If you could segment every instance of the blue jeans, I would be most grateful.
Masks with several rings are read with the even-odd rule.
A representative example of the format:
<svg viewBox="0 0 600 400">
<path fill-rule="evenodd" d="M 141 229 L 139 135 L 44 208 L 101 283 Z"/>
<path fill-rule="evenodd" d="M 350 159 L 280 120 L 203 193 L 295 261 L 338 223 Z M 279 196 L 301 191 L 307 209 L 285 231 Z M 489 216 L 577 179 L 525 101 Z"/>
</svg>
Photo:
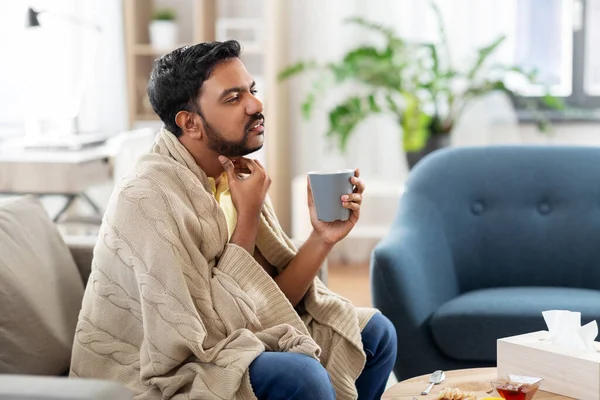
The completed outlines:
<svg viewBox="0 0 600 400">
<path fill-rule="evenodd" d="M 265 352 L 258 356 L 250 366 L 250 379 L 255 394 L 259 400 L 290 399 L 311 399 L 318 400 L 335 399 L 335 393 L 328 374 L 324 367 L 316 360 L 310 357 L 295 353 Z M 397 347 L 396 332 L 390 321 L 381 314 L 376 314 L 365 327 L 361 334 L 364 350 L 367 357 L 365 367 L 356 382 L 357 389 L 360 400 L 379 399 L 383 393 L 389 376 L 396 359 Z"/>
</svg>

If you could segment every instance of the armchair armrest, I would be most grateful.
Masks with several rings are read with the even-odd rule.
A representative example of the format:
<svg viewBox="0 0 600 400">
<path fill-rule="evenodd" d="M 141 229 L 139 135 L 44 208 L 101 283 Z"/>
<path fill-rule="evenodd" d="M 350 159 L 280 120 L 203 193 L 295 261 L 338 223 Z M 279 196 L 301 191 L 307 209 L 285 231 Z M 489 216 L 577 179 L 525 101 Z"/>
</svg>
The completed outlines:
<svg viewBox="0 0 600 400">
<path fill-rule="evenodd" d="M 91 379 L 86 379 L 59 377 L 33 376 L 31 375 L 0 375 L 0 400 L 16 400 L 20 399 L 27 400 L 59 400 L 63 399 L 76 400 L 131 400 L 134 395 L 131 391 L 118 383 L 114 382 Z"/>
<path fill-rule="evenodd" d="M 83 235 L 79 236 L 63 236 L 63 239 L 69 248 L 80 273 L 84 285 L 86 284 L 91 271 L 91 267 L 93 255 L 93 251 L 97 238 L 94 236 L 86 236 Z"/>
<path fill-rule="evenodd" d="M 391 231 L 374 249 L 371 259 L 371 280 L 373 300 L 375 306 L 392 321 L 397 330 L 398 342 L 398 354 L 402 354 L 402 365 L 396 365 L 395 372 L 399 380 L 414 376 L 415 366 L 424 361 L 438 356 L 428 324 L 432 314 L 443 304 L 460 293 L 449 244 L 442 225 L 442 221 L 438 211 L 427 199 L 413 193 L 406 193 L 402 198 L 396 220 Z M 427 370 L 421 373 L 432 372 Z M 432 365 L 430 360 L 427 365 Z"/>
</svg>

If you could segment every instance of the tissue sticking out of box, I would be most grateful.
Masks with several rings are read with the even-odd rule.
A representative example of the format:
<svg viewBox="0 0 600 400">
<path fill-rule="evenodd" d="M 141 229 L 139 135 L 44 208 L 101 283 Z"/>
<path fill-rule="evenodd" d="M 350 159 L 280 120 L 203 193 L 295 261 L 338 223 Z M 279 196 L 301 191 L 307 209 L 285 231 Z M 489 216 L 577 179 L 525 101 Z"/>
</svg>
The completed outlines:
<svg viewBox="0 0 600 400">
<path fill-rule="evenodd" d="M 550 310 L 542 312 L 545 321 L 548 328 L 549 334 L 546 341 L 552 344 L 563 348 L 581 352 L 596 352 L 594 341 L 598 333 L 598 326 L 595 320 L 581 327 L 581 313 L 562 310 Z"/>
</svg>

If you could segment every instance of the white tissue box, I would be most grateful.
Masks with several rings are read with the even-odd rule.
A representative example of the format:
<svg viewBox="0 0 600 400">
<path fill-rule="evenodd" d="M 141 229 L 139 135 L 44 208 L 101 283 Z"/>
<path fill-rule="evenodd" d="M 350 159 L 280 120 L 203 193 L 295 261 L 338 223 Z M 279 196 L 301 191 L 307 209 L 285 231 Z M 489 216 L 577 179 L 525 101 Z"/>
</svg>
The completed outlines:
<svg viewBox="0 0 600 400">
<path fill-rule="evenodd" d="M 497 339 L 497 370 L 498 376 L 505 376 L 509 374 L 523 375 L 544 378 L 540 390 L 578 399 L 593 400 L 600 400 L 600 353 L 579 353 L 561 348 L 543 341 L 549 335 L 546 330 L 527 334 Z M 600 342 L 594 342 L 596 349 L 600 351 Z"/>
</svg>

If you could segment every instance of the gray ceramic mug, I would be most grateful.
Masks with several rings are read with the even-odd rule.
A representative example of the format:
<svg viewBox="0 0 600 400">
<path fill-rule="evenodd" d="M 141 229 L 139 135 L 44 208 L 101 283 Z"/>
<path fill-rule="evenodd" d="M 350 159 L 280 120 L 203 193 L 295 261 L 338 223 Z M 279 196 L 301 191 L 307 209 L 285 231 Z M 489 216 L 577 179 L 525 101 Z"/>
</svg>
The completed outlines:
<svg viewBox="0 0 600 400">
<path fill-rule="evenodd" d="M 309 172 L 308 175 L 318 219 L 325 222 L 332 222 L 338 220 L 344 221 L 349 219 L 350 215 L 350 210 L 342 206 L 341 196 L 352 193 L 353 189 L 353 185 L 350 181 L 351 177 L 354 176 L 354 170 L 348 169 L 334 171 L 321 171 Z"/>
</svg>

